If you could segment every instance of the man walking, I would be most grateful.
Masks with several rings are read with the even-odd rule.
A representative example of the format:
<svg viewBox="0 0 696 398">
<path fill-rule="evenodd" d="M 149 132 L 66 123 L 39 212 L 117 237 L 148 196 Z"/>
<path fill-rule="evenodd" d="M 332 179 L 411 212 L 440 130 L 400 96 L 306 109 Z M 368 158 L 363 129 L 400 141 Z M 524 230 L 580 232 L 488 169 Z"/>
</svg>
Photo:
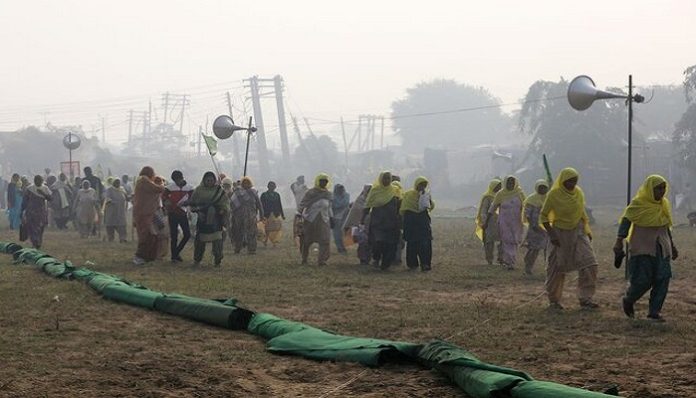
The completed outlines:
<svg viewBox="0 0 696 398">
<path fill-rule="evenodd" d="M 181 171 L 176 170 L 171 173 L 172 182 L 165 187 L 162 197 L 168 217 L 170 232 L 170 236 L 171 262 L 183 262 L 180 254 L 191 236 L 186 205 L 187 205 L 193 191 L 193 187 L 186 182 Z M 181 228 L 183 235 L 181 241 L 177 243 L 178 238 L 179 228 Z"/>
</svg>

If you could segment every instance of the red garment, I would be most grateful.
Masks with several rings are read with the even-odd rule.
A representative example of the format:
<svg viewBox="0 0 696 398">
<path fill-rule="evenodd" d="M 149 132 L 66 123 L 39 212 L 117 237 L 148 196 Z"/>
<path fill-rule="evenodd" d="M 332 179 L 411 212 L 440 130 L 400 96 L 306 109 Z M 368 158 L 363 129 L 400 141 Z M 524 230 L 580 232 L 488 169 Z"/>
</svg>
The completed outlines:
<svg viewBox="0 0 696 398">
<path fill-rule="evenodd" d="M 194 189 L 191 185 L 186 185 L 182 187 L 179 186 L 174 183 L 170 183 L 165 189 L 162 195 L 162 200 L 165 205 L 166 212 L 170 214 L 186 215 L 186 210 L 177 204 L 183 199 L 187 197 L 187 201 L 191 196 Z"/>
</svg>

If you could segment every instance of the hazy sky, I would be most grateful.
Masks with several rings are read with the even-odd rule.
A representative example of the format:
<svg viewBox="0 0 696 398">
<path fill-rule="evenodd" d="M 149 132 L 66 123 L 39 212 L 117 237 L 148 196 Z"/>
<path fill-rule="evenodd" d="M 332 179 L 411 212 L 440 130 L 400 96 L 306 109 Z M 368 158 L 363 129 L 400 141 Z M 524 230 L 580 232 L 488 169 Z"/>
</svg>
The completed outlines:
<svg viewBox="0 0 696 398">
<path fill-rule="evenodd" d="M 97 124 L 98 114 L 106 117 L 114 140 L 123 134 L 127 108 L 145 109 L 149 97 L 159 107 L 160 93 L 167 90 L 193 94 L 189 125 L 204 123 L 205 115 L 225 112 L 222 94 L 229 87 L 238 98 L 244 95 L 240 80 L 251 75 L 270 76 L 281 73 L 287 84 L 290 109 L 294 114 L 335 120 L 342 115 L 350 119 L 361 113 L 387 113 L 392 100 L 403 96 L 406 88 L 420 81 L 443 77 L 486 87 L 505 102 L 515 102 L 535 80 L 589 74 L 600 85 L 624 86 L 628 73 L 633 73 L 636 84 L 681 83 L 683 69 L 696 62 L 692 52 L 696 45 L 696 1 L 482 1 L 301 1 L 202 1 L 0 0 L 0 131 L 49 120 L 61 123 Z"/>
</svg>

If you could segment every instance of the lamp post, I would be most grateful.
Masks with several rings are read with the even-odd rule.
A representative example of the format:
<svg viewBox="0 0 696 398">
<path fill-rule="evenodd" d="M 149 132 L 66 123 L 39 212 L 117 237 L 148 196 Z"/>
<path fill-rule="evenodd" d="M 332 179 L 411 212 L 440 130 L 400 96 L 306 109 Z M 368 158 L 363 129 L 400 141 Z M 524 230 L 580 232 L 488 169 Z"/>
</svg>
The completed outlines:
<svg viewBox="0 0 696 398">
<path fill-rule="evenodd" d="M 627 194 L 626 199 L 628 205 L 631 201 L 632 187 L 632 134 L 633 112 L 633 103 L 640 103 L 644 102 L 644 97 L 638 94 L 633 95 L 633 89 L 632 74 L 628 78 L 628 95 L 613 93 L 597 89 L 593 80 L 589 76 L 581 75 L 573 79 L 569 85 L 567 95 L 568 100 L 572 108 L 576 110 L 581 111 L 588 109 L 595 100 L 604 99 L 623 98 L 627 101 L 628 109 L 628 152 L 627 161 L 628 165 L 627 172 Z"/>
</svg>

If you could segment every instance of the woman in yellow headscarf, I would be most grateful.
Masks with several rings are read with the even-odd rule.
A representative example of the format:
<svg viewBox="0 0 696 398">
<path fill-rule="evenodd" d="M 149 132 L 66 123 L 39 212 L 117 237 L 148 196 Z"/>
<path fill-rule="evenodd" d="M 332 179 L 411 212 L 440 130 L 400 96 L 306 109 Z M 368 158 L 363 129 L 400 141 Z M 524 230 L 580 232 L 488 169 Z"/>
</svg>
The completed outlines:
<svg viewBox="0 0 696 398">
<path fill-rule="evenodd" d="M 390 172 L 386 171 L 381 173 L 373 185 L 367 197 L 362 219 L 363 224 L 366 217 L 370 214 L 370 221 L 368 229 L 369 242 L 372 249 L 372 256 L 375 265 L 379 265 L 381 269 L 387 269 L 395 260 L 400 237 L 400 228 L 401 220 L 399 211 L 401 203 L 401 193 L 397 186 L 392 183 L 392 177 Z"/>
<path fill-rule="evenodd" d="M 505 177 L 503 189 L 497 192 L 489 209 L 487 223 L 490 223 L 490 217 L 498 212 L 498 230 L 501 242 L 502 250 L 501 264 L 508 270 L 513 270 L 516 264 L 516 255 L 523 236 L 522 211 L 525 196 L 516 177 L 512 176 Z"/>
<path fill-rule="evenodd" d="M 404 193 L 400 211 L 403 216 L 403 237 L 407 244 L 406 249 L 406 264 L 408 268 L 414 270 L 420 266 L 421 270 L 425 272 L 431 270 L 432 248 L 432 237 L 431 220 L 429 214 L 435 207 L 428 189 L 429 181 L 424 177 L 419 177 L 415 180 L 413 189 Z"/>
<path fill-rule="evenodd" d="M 299 207 L 303 221 L 302 235 L 300 237 L 302 264 L 307 264 L 310 246 L 315 243 L 319 244 L 318 265 L 325 265 L 329 259 L 330 253 L 330 249 L 331 227 L 333 223 L 333 216 L 331 203 L 334 198 L 330 190 L 330 178 L 326 173 L 321 173 L 316 176 L 314 183 L 314 187 L 308 190 L 301 201 Z"/>
<path fill-rule="evenodd" d="M 667 181 L 662 176 L 652 175 L 647 177 L 635 196 L 623 213 L 614 250 L 618 256 L 623 256 L 623 240 L 628 238 L 630 245 L 629 251 L 630 257 L 628 264 L 630 277 L 630 282 L 622 301 L 624 313 L 631 318 L 635 316 L 634 305 L 647 291 L 651 290 L 649 305 L 648 319 L 660 322 L 664 321 L 660 313 L 667 294 L 671 273 L 670 259 L 677 260 L 678 252 L 673 242 L 670 229 L 672 225 L 672 215 L 670 203 L 667 196 L 669 190 Z"/>
<path fill-rule="evenodd" d="M 599 307 L 592 300 L 595 290 L 597 275 L 597 263 L 591 245 L 591 233 L 589 227 L 589 220 L 585 208 L 585 199 L 583 191 L 577 185 L 579 178 L 578 172 L 572 168 L 565 168 L 559 174 L 547 196 L 541 211 L 540 221 L 548 233 L 552 245 L 547 266 L 547 272 L 545 285 L 551 309 L 563 309 L 560 301 L 562 296 L 565 274 L 574 271 L 578 271 L 578 296 L 581 306 L 586 309 L 591 309 Z"/>
<path fill-rule="evenodd" d="M 502 181 L 497 178 L 493 178 L 489 183 L 487 191 L 482 196 L 479 205 L 476 220 L 476 236 L 483 242 L 485 255 L 488 264 L 492 266 L 494 259 L 494 251 L 496 242 L 499 242 L 498 223 L 498 216 L 496 212 L 489 216 L 489 211 L 496 194 L 502 187 Z M 498 260 L 500 263 L 502 246 L 498 243 Z M 488 224 L 485 223 L 488 218 Z"/>
<path fill-rule="evenodd" d="M 548 236 L 546 232 L 539 223 L 539 216 L 549 188 L 549 184 L 545 179 L 540 179 L 535 184 L 535 192 L 526 199 L 524 203 L 524 217 L 529 227 L 523 246 L 527 246 L 527 252 L 524 258 L 525 268 L 525 273 L 531 276 L 533 267 L 540 252 L 547 249 L 548 243 Z"/>
</svg>

